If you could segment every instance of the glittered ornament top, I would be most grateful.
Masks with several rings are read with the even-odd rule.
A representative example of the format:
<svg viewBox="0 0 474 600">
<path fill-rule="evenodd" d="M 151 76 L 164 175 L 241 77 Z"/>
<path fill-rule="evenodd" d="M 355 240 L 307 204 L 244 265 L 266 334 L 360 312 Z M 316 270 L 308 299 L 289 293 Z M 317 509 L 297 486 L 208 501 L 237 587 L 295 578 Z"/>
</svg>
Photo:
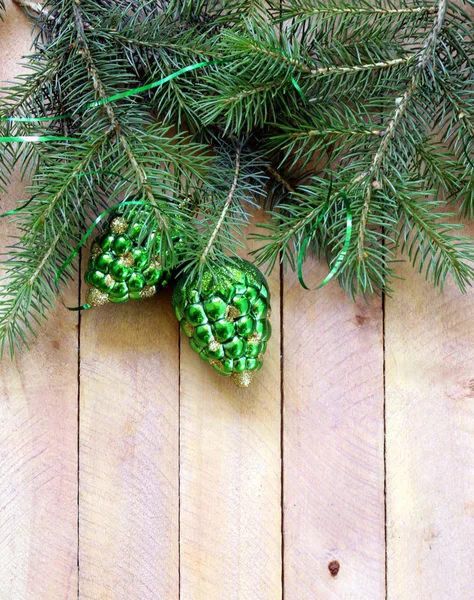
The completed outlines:
<svg viewBox="0 0 474 600">
<path fill-rule="evenodd" d="M 170 272 L 164 269 L 158 256 L 150 256 L 150 237 L 145 245 L 140 245 L 138 241 L 145 219 L 150 218 L 150 210 L 141 209 L 140 211 L 129 211 L 125 217 L 122 212 L 118 211 L 113 214 L 107 227 L 102 235 L 95 239 L 91 249 L 91 253 L 84 281 L 90 286 L 86 296 L 86 302 L 91 306 L 100 306 L 109 302 L 116 303 L 122 303 L 132 299 L 136 300 L 153 296 L 159 289 L 167 284 L 171 276 Z M 160 235 L 156 227 L 151 234 L 157 236 L 156 249 L 160 247 Z M 174 236 L 174 241 L 179 240 L 178 236 Z"/>
<path fill-rule="evenodd" d="M 261 368 L 266 347 L 271 334 L 270 318 L 270 293 L 265 278 L 257 268 L 247 261 L 238 258 L 237 265 L 214 268 L 215 279 L 209 271 L 205 272 L 200 286 L 187 282 L 185 276 L 178 282 L 173 294 L 173 308 L 183 331 L 188 337 L 191 348 L 204 360 L 212 365 L 216 371 L 225 376 L 230 376 L 237 386 L 245 388 L 251 383 L 253 373 Z"/>
</svg>

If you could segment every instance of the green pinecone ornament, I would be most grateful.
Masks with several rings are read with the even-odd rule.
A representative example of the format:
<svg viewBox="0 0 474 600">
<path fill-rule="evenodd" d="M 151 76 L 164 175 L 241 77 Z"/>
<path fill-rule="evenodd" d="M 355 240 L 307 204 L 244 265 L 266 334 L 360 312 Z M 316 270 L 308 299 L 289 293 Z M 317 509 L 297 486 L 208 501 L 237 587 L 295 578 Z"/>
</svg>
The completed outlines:
<svg viewBox="0 0 474 600">
<path fill-rule="evenodd" d="M 124 303 L 130 299 L 137 300 L 150 297 L 156 294 L 158 290 L 166 285 L 171 277 L 171 273 L 163 268 L 158 256 L 150 257 L 149 246 L 138 244 L 139 235 L 145 220 L 149 218 L 151 209 L 143 209 L 139 211 L 130 211 L 124 216 L 123 210 L 119 209 L 113 213 L 103 233 L 94 240 L 88 265 L 84 278 L 86 283 L 90 286 L 86 296 L 86 303 L 92 306 L 100 306 L 110 303 Z M 179 235 L 173 237 L 173 241 L 179 243 Z M 154 229 L 152 233 L 159 236 L 158 229 Z M 159 239 L 156 239 L 156 248 L 160 247 Z M 148 245 L 152 239 L 150 235 L 148 239 Z"/>
<path fill-rule="evenodd" d="M 212 365 L 218 373 L 230 377 L 238 387 L 245 388 L 250 384 L 254 373 L 261 368 L 267 343 L 271 335 L 270 314 L 270 292 L 265 278 L 257 268 L 246 260 L 238 259 L 236 266 L 221 267 L 214 271 L 215 279 L 209 271 L 204 273 L 200 290 L 196 284 L 186 284 L 186 277 L 179 279 L 173 294 L 173 308 L 183 331 L 188 337 L 191 348 L 204 360 Z"/>
</svg>

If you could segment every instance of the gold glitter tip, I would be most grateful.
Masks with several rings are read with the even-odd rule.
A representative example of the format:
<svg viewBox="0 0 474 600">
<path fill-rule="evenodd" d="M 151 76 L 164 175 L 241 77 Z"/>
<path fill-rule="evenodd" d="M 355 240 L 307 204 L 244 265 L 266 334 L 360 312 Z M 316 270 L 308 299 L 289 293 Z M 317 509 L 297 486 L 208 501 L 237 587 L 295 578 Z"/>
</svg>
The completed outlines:
<svg viewBox="0 0 474 600">
<path fill-rule="evenodd" d="M 102 255 L 103 251 L 99 244 L 95 243 L 94 243 L 91 248 L 91 257 L 93 258 L 97 258 L 101 253 Z"/>
<path fill-rule="evenodd" d="M 109 274 L 107 274 L 104 279 L 104 281 L 108 287 L 112 287 L 114 285 L 115 281 L 115 279 Z"/>
<path fill-rule="evenodd" d="M 185 329 L 189 334 L 191 337 L 193 334 L 195 329 L 196 328 L 189 323 L 190 322 L 185 321 L 183 326 L 184 326 Z"/>
<path fill-rule="evenodd" d="M 148 298 L 154 296 L 156 292 L 156 288 L 153 284 L 153 286 L 145 286 L 140 292 L 140 298 L 145 299 L 143 298 Z"/>
<path fill-rule="evenodd" d="M 93 307 L 99 306 L 103 306 L 109 302 L 108 295 L 102 292 L 96 288 L 89 288 L 86 295 L 86 303 Z"/>
<path fill-rule="evenodd" d="M 233 306 L 228 306 L 226 310 L 225 316 L 226 320 L 230 321 L 234 321 L 236 319 L 241 316 L 241 311 L 237 308 Z"/>
<path fill-rule="evenodd" d="M 221 348 L 221 344 L 216 340 L 215 339 L 210 342 L 208 347 L 212 352 L 216 352 Z"/>
<path fill-rule="evenodd" d="M 223 364 L 220 360 L 216 359 L 211 359 L 209 362 L 209 364 L 213 366 L 217 366 L 219 368 L 223 370 L 224 369 L 224 365 Z"/>
<path fill-rule="evenodd" d="M 122 254 L 120 258 L 121 258 L 121 263 L 126 266 L 131 268 L 134 264 L 134 260 L 133 256 L 131 252 L 127 252 L 123 254 Z"/>
<path fill-rule="evenodd" d="M 231 378 L 234 384 L 238 387 L 242 389 L 248 388 L 252 380 L 253 376 L 253 372 L 249 371 L 245 371 L 241 372 L 234 372 L 231 374 Z"/>
<path fill-rule="evenodd" d="M 267 319 L 270 319 L 271 315 L 271 307 L 269 306 L 267 310 Z"/>
<path fill-rule="evenodd" d="M 262 341 L 262 337 L 261 333 L 254 332 L 247 338 L 247 342 L 253 344 L 258 344 Z"/>
<path fill-rule="evenodd" d="M 112 221 L 110 225 L 110 228 L 113 234 L 122 234 L 126 232 L 128 228 L 128 222 L 122 217 L 117 217 L 112 220 Z"/>
<path fill-rule="evenodd" d="M 262 362 L 264 358 L 264 356 L 263 352 L 260 352 L 257 358 L 259 362 Z"/>
</svg>

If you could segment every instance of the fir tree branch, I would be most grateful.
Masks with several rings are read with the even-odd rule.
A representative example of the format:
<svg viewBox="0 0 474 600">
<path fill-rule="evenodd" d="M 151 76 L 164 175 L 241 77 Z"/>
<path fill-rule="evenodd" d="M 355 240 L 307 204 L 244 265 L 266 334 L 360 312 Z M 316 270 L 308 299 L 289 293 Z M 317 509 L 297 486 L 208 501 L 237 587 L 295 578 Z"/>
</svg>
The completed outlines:
<svg viewBox="0 0 474 600">
<path fill-rule="evenodd" d="M 146 198 L 152 205 L 156 206 L 155 198 L 151 187 L 147 179 L 146 172 L 139 164 L 126 137 L 123 133 L 118 119 L 110 103 L 108 102 L 102 105 L 114 131 L 117 138 L 124 150 L 132 168 L 137 177 L 140 187 L 144 192 Z M 99 73 L 95 65 L 90 49 L 84 27 L 84 22 L 80 7 L 80 0 L 73 0 L 73 4 L 76 23 L 78 42 L 80 44 L 81 52 L 87 64 L 88 71 L 99 100 L 106 100 L 108 96 L 106 92 Z M 154 208 L 158 220 L 160 229 L 167 230 L 167 223 L 158 209 Z"/>
<path fill-rule="evenodd" d="M 354 16 L 361 15 L 366 15 L 371 16 L 378 15 L 389 16 L 430 14 L 434 14 L 438 11 L 435 5 L 429 6 L 419 6 L 396 8 L 389 8 L 374 6 L 355 7 L 345 6 L 340 7 L 335 5 L 314 7 L 312 0 L 308 0 L 300 3 L 301 9 L 297 2 L 292 1 L 289 7 L 293 18 L 300 17 L 308 18 L 329 15 L 350 15 Z M 285 12 L 285 18 L 289 18 L 289 14 Z"/>
<path fill-rule="evenodd" d="M 278 52 L 253 44 L 249 44 L 249 50 L 272 57 L 277 60 L 297 68 L 300 71 L 309 75 L 314 76 L 337 74 L 346 74 L 392 68 L 396 66 L 407 64 L 414 58 L 413 55 L 404 57 L 397 58 L 387 61 L 381 61 L 345 67 L 339 66 L 312 68 L 294 58 L 289 58 Z"/>
<path fill-rule="evenodd" d="M 269 164 L 266 168 L 267 171 L 272 178 L 281 185 L 291 194 L 297 194 L 296 190 L 278 171 Z"/>
<path fill-rule="evenodd" d="M 378 177 L 384 158 L 389 147 L 396 134 L 397 129 L 404 116 L 411 101 L 420 84 L 422 73 L 430 57 L 430 53 L 434 50 L 438 37 L 443 25 L 446 14 L 447 4 L 447 0 L 439 0 L 437 10 L 436 16 L 433 27 L 418 58 L 417 67 L 412 77 L 409 85 L 407 89 L 399 100 L 398 105 L 387 125 L 385 127 L 385 134 L 381 143 L 373 159 L 372 165 L 366 175 L 371 180 L 368 186 L 366 186 L 365 197 L 358 228 L 358 253 L 359 261 L 363 262 L 365 254 L 365 240 L 367 228 L 367 224 L 374 187 L 378 185 Z"/>
</svg>

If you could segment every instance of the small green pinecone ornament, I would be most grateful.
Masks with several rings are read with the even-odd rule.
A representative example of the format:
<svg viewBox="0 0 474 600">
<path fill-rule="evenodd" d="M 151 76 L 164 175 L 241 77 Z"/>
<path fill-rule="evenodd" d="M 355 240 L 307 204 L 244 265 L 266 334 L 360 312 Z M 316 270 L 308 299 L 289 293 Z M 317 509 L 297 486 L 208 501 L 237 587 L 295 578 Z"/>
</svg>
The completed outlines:
<svg viewBox="0 0 474 600">
<path fill-rule="evenodd" d="M 142 209 L 138 211 L 130 211 L 124 216 L 123 212 L 119 209 L 113 213 L 103 233 L 94 240 L 91 249 L 91 253 L 84 279 L 89 287 L 86 297 L 86 303 L 92 306 L 100 306 L 110 303 L 124 303 L 130 299 L 137 300 L 153 296 L 163 287 L 167 284 L 171 277 L 171 273 L 163 268 L 159 256 L 150 257 L 149 246 L 153 238 L 148 236 L 148 243 L 142 246 L 138 242 L 139 236 L 145 220 L 150 217 L 150 210 Z M 156 239 L 155 248 L 160 248 L 160 240 Z M 179 243 L 179 235 L 173 237 L 173 241 Z M 151 235 L 161 235 L 155 228 Z"/>
<path fill-rule="evenodd" d="M 191 348 L 204 360 L 212 365 L 218 373 L 230 377 L 238 387 L 245 388 L 250 384 L 254 373 L 261 368 L 267 343 L 271 335 L 270 314 L 270 292 L 265 278 L 257 268 L 246 260 L 238 259 L 236 266 L 221 267 L 214 270 L 215 279 L 208 270 L 204 274 L 200 288 L 195 284 L 186 284 L 186 276 L 180 279 L 175 288 L 172 301 L 175 314 L 180 322 L 182 330 L 188 337 Z"/>
</svg>

